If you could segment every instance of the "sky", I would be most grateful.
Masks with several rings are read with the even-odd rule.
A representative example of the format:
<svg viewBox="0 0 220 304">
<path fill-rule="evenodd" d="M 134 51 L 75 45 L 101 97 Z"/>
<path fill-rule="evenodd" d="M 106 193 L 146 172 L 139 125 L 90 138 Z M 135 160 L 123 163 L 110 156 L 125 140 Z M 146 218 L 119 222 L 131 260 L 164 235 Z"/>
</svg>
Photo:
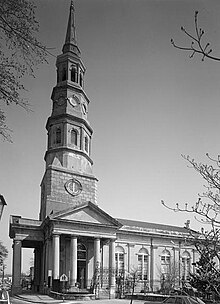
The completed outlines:
<svg viewBox="0 0 220 304">
<path fill-rule="evenodd" d="M 220 65 L 217 61 L 207 60 L 203 63 L 198 55 L 191 59 L 188 54 L 174 48 L 169 41 L 172 37 L 180 46 L 190 44 L 179 28 L 184 25 L 189 31 L 194 32 L 194 11 L 199 10 L 199 23 L 205 31 L 204 41 L 210 42 L 216 56 L 220 55 L 220 4 L 219 0 L 80 0 L 75 2 L 77 42 L 82 54 L 82 59 L 87 69 L 85 79 L 85 91 L 90 99 L 89 120 L 94 132 L 92 142 L 92 154 L 94 174 L 98 179 L 98 206 L 114 217 L 181 226 L 190 218 L 192 229 L 200 229 L 201 225 L 189 214 L 172 212 L 161 205 L 162 200 L 174 207 L 176 202 L 183 203 L 195 203 L 200 192 L 204 191 L 204 182 L 198 174 L 188 167 L 181 154 L 188 155 L 200 162 L 207 162 L 206 152 L 215 157 L 219 154 L 220 105 L 219 101 L 220 91 L 219 79 Z M 10 106 L 6 108 L 9 128 L 13 129 L 13 144 L 0 141 L 0 192 L 7 202 L 0 225 L 0 238 L 9 251 L 6 273 L 11 273 L 12 255 L 12 242 L 9 238 L 9 215 L 19 215 L 26 218 L 38 219 L 40 204 L 40 185 L 45 169 L 44 157 L 47 143 L 46 122 L 51 113 L 51 94 L 56 82 L 55 56 L 61 53 L 65 37 L 70 4 L 70 0 L 34 0 L 37 6 L 36 15 L 40 25 L 39 39 L 50 48 L 54 56 L 48 56 L 48 64 L 40 65 L 35 72 L 35 78 L 24 77 L 24 83 L 33 111 L 28 113 L 16 106 Z M 23 250 L 23 271 L 27 271 L 30 265 L 31 252 Z"/>
</svg>

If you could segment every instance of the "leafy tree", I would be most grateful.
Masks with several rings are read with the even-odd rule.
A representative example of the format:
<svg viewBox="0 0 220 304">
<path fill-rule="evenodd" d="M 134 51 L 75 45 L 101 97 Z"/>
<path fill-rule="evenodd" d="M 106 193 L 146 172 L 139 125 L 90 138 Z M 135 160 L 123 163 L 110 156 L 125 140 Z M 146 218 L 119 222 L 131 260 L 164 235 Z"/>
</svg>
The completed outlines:
<svg viewBox="0 0 220 304">
<path fill-rule="evenodd" d="M 190 45 L 188 46 L 181 46 L 175 43 L 173 39 L 171 39 L 171 41 L 172 45 L 176 48 L 190 53 L 190 58 L 193 58 L 195 54 L 198 54 L 202 56 L 202 61 L 204 61 L 206 57 L 207 58 L 217 61 L 220 61 L 220 58 L 215 56 L 211 55 L 213 51 L 210 46 L 210 42 L 204 42 L 203 40 L 205 33 L 203 29 L 199 27 L 198 20 L 198 11 L 196 11 L 194 17 L 194 21 L 195 33 L 191 33 L 182 26 L 181 27 L 181 31 L 188 37 L 190 41 Z"/>
<path fill-rule="evenodd" d="M 0 266 L 2 266 L 4 262 L 4 261 L 7 257 L 8 256 L 8 252 L 7 248 L 3 245 L 1 241 L 0 242 Z"/>
<path fill-rule="evenodd" d="M 35 17 L 35 7 L 31 1 L 27 0 L 0 0 L 0 99 L 1 103 L 0 108 L 0 136 L 6 140 L 11 141 L 10 130 L 6 123 L 6 118 L 3 106 L 15 104 L 29 111 L 30 107 L 28 101 L 21 96 L 21 92 L 26 90 L 22 82 L 22 77 L 25 75 L 29 75 L 34 76 L 34 69 L 38 64 L 46 61 L 46 56 L 49 51 L 36 37 L 37 33 L 39 29 L 39 25 Z"/>
<path fill-rule="evenodd" d="M 220 229 L 213 229 L 210 231 L 204 231 L 203 229 L 200 235 L 194 236 L 193 243 L 197 251 L 201 255 L 198 261 L 194 263 L 195 273 L 190 275 L 190 282 L 191 286 L 195 288 L 205 297 L 206 295 L 211 293 L 215 299 L 220 299 L 220 272 L 218 267 L 220 260 L 219 252 L 220 246 L 219 239 Z"/>
</svg>

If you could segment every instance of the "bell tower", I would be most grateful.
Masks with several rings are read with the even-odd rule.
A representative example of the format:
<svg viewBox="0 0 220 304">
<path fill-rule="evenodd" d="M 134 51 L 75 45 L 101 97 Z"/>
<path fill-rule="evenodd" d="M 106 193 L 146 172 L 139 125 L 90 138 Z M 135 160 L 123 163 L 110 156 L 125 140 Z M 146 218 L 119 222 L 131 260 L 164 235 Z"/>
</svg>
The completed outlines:
<svg viewBox="0 0 220 304">
<path fill-rule="evenodd" d="M 52 92 L 52 111 L 51 115 L 48 119 L 46 126 L 48 137 L 48 141 L 47 150 L 45 154 L 46 170 L 41 185 L 41 198 L 40 219 L 42 220 L 49 214 L 90 201 L 96 204 L 96 190 L 97 180 L 93 174 L 92 168 L 93 164 L 91 157 L 91 144 L 93 131 L 87 118 L 89 104 L 90 102 L 84 90 L 84 78 L 86 69 L 81 59 L 81 54 L 76 41 L 75 20 L 75 8 L 72 0 L 70 8 L 68 23 L 65 41 L 62 50 L 62 54 L 58 55 L 56 63 L 57 73 L 57 82 Z"/>
</svg>

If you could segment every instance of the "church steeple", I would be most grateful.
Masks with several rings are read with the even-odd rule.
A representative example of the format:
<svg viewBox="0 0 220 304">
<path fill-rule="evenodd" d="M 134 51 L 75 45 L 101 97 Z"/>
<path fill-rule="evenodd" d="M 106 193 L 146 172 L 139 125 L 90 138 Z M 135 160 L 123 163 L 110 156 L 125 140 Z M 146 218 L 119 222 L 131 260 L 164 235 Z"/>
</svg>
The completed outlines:
<svg viewBox="0 0 220 304">
<path fill-rule="evenodd" d="M 62 50 L 63 53 L 72 52 L 79 56 L 80 56 L 80 51 L 77 45 L 76 37 L 75 18 L 75 9 L 73 0 L 71 0 L 68 23 L 66 35 L 65 43 Z"/>
<path fill-rule="evenodd" d="M 75 10 L 73 2 L 71 0 L 68 23 L 65 42 L 62 50 L 62 54 L 58 55 L 56 63 L 57 71 L 57 82 L 52 92 L 52 111 L 51 115 L 48 119 L 46 127 L 48 134 L 48 147 L 45 155 L 46 171 L 41 185 L 42 192 L 40 218 L 42 219 L 50 213 L 74 206 L 86 201 L 90 201 L 96 204 L 96 184 L 97 180 L 93 174 L 93 162 L 91 158 L 91 144 L 93 131 L 87 118 L 89 105 L 90 101 L 84 90 L 84 83 L 85 67 L 80 57 L 80 51 L 77 45 L 75 29 Z"/>
</svg>

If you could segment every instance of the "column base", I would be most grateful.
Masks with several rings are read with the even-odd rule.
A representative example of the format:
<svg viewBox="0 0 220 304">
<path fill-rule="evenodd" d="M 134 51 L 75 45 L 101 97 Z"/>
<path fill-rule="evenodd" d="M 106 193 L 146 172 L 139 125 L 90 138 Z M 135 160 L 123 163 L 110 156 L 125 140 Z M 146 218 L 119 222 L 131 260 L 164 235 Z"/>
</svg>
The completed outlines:
<svg viewBox="0 0 220 304">
<path fill-rule="evenodd" d="M 20 286 L 13 286 L 12 284 L 11 293 L 12 295 L 19 294 L 23 293 L 22 292 L 22 287 Z"/>
<path fill-rule="evenodd" d="M 79 292 L 79 288 L 75 286 L 70 286 L 69 290 L 67 291 L 70 292 Z"/>
<path fill-rule="evenodd" d="M 115 287 L 109 287 L 109 299 L 115 299 Z"/>
<path fill-rule="evenodd" d="M 52 290 L 56 292 L 60 292 L 60 280 L 58 279 L 53 279 L 52 284 Z"/>
</svg>

